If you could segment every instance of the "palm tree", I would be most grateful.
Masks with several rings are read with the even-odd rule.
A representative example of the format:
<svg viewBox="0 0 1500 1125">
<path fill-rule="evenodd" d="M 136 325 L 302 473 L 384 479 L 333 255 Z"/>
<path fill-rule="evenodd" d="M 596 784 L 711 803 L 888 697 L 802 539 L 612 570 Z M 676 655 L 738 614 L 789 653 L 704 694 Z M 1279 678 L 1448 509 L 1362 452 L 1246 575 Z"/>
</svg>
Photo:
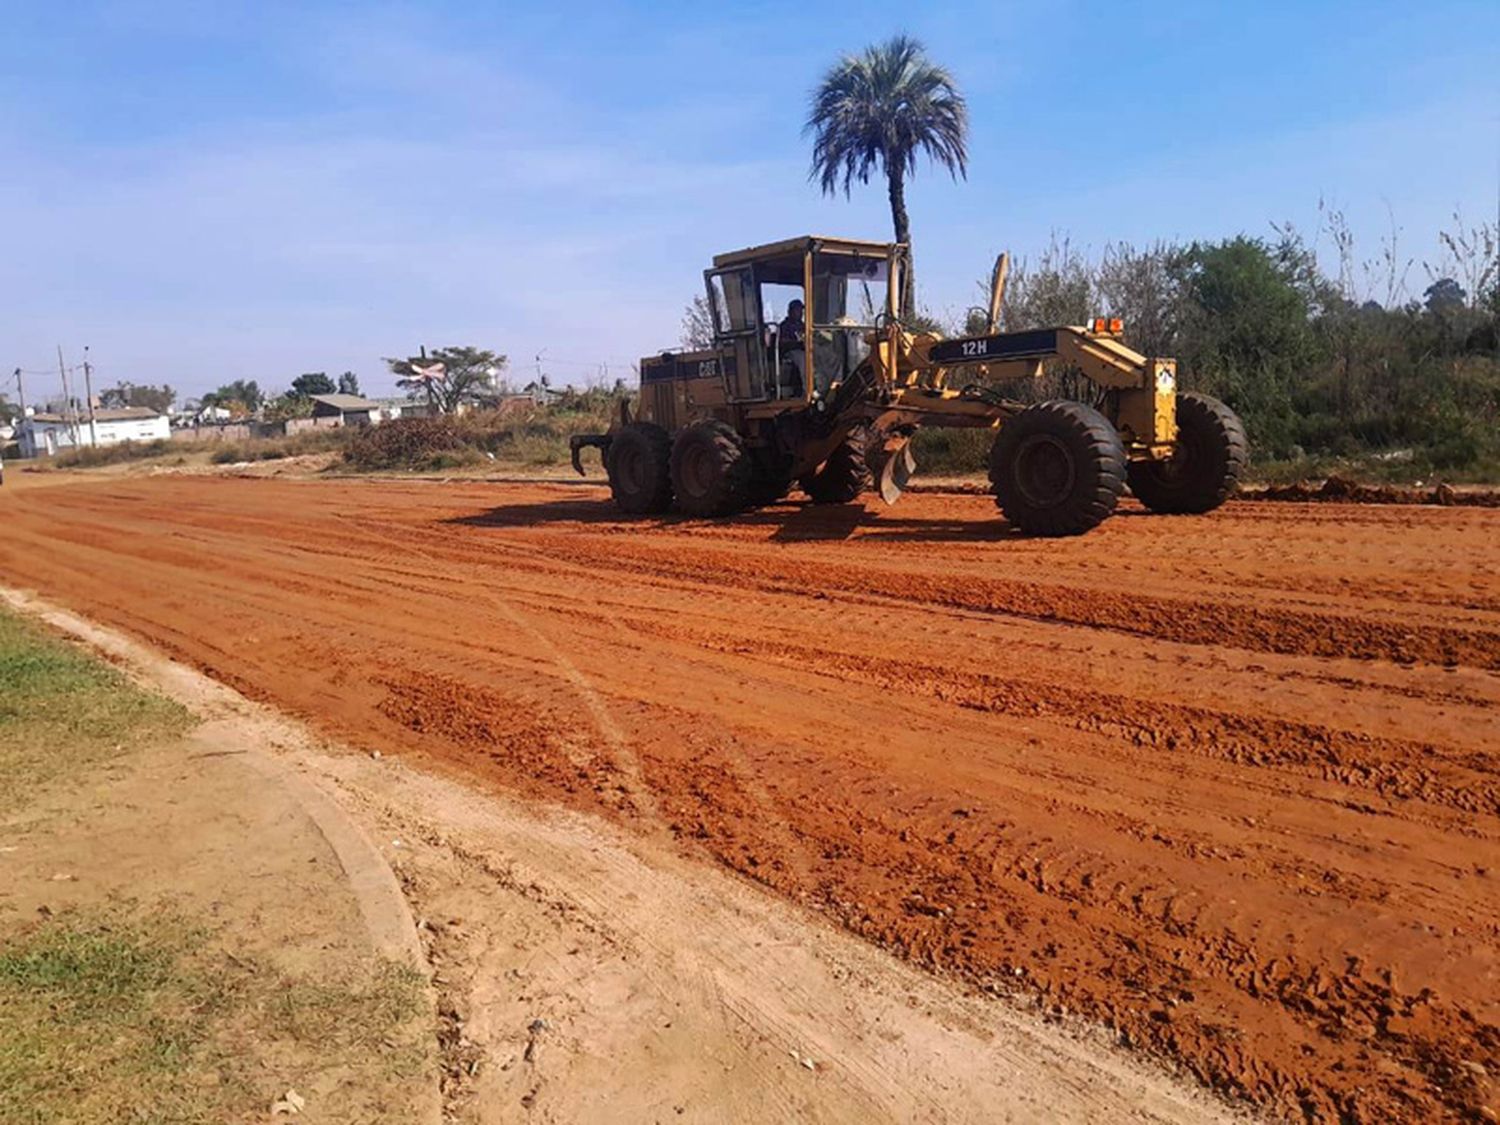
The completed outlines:
<svg viewBox="0 0 1500 1125">
<path fill-rule="evenodd" d="M 916 172 L 918 153 L 924 153 L 956 178 L 966 175 L 968 106 L 948 71 L 929 60 L 921 43 L 905 35 L 898 35 L 883 44 L 868 47 L 859 56 L 846 56 L 828 71 L 812 95 L 810 113 L 803 133 L 815 135 L 810 178 L 818 179 L 825 194 L 834 195 L 840 186 L 848 197 L 853 179 L 866 184 L 877 167 L 886 176 L 896 241 L 910 245 L 910 232 L 905 200 L 905 181 Z M 903 308 L 908 317 L 915 312 L 913 271 L 908 267 L 903 290 Z"/>
</svg>

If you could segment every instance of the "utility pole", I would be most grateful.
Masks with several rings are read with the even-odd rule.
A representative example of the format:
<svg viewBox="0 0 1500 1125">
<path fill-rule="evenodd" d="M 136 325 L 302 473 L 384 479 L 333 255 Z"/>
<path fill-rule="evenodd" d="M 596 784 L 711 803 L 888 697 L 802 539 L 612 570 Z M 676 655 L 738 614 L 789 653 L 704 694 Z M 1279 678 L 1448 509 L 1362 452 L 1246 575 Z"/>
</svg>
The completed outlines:
<svg viewBox="0 0 1500 1125">
<path fill-rule="evenodd" d="M 23 373 L 21 368 L 17 367 L 14 371 L 14 376 L 16 381 L 20 415 L 24 419 L 26 415 L 26 406 L 23 379 Z"/>
<path fill-rule="evenodd" d="M 78 433 L 76 411 L 68 381 L 61 344 L 57 348 L 60 375 L 64 397 L 64 418 L 67 422 L 72 444 L 76 447 L 78 443 Z"/>
<path fill-rule="evenodd" d="M 86 391 L 86 397 L 90 434 L 90 448 L 98 446 L 95 412 L 91 381 L 91 366 L 89 360 L 89 349 L 87 344 L 84 348 L 85 357 L 83 366 Z"/>
</svg>

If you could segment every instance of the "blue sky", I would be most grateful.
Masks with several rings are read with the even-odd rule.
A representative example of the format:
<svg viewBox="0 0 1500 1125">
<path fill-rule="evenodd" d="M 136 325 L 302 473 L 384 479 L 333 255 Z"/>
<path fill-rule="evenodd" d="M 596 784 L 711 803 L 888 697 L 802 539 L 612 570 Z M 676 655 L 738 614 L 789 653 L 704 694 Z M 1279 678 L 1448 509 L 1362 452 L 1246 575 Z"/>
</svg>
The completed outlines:
<svg viewBox="0 0 1500 1125">
<path fill-rule="evenodd" d="M 1096 251 L 1111 239 L 1215 238 L 1289 219 L 1312 234 L 1321 198 L 1345 209 L 1369 257 L 1395 218 L 1406 255 L 1431 259 L 1437 230 L 1458 207 L 1471 222 L 1494 216 L 1500 161 L 1500 6 L 1493 3 L 897 4 L 414 4 L 0 1 L 0 148 L 0 371 L 53 367 L 58 342 L 75 362 L 88 344 L 101 380 L 166 381 L 189 395 L 242 376 L 277 389 L 305 370 L 358 371 L 368 392 L 391 390 L 381 359 L 425 344 L 472 343 L 506 352 L 519 382 L 541 365 L 558 382 L 630 374 L 629 362 L 677 342 L 681 313 L 713 252 L 810 231 L 886 238 L 890 223 L 882 186 L 824 200 L 807 180 L 807 145 L 799 132 L 810 87 L 839 54 L 905 29 L 954 72 L 970 100 L 973 127 L 968 181 L 921 171 L 909 194 L 923 302 L 944 313 L 975 303 L 975 281 L 1000 249 L 1034 256 L 1055 230 Z M 31 397 L 57 390 L 37 375 Z"/>
</svg>

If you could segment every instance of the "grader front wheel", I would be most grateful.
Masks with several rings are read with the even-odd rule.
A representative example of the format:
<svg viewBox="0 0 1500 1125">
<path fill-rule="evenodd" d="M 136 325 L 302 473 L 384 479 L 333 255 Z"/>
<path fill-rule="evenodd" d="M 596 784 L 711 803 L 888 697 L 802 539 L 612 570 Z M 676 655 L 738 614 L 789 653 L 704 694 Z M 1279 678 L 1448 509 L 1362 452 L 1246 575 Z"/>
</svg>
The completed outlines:
<svg viewBox="0 0 1500 1125">
<path fill-rule="evenodd" d="M 862 426 L 852 431 L 832 453 L 820 468 L 801 477 L 797 483 L 815 504 L 840 504 L 854 502 L 874 484 L 867 458 L 868 430 Z"/>
<path fill-rule="evenodd" d="M 672 499 L 672 488 L 669 465 L 671 440 L 664 428 L 648 422 L 635 422 L 624 426 L 608 444 L 605 462 L 613 498 L 621 511 L 637 515 L 662 513 L 669 507 Z"/>
<path fill-rule="evenodd" d="M 990 453 L 990 481 L 998 505 L 1010 523 L 1026 533 L 1042 536 L 1075 536 L 1092 529 L 1112 514 L 1124 488 L 1127 464 L 1125 451 L 1115 427 L 1095 409 L 1078 402 L 1054 400 L 1028 407 L 1004 423 Z"/>
<path fill-rule="evenodd" d="M 1178 444 L 1171 458 L 1157 462 L 1132 462 L 1129 467 L 1128 482 L 1133 493 L 1151 511 L 1164 514 L 1203 514 L 1220 506 L 1235 489 L 1248 460 L 1248 440 L 1241 420 L 1227 405 L 1209 396 L 1190 392 L 1176 395 Z"/>
</svg>

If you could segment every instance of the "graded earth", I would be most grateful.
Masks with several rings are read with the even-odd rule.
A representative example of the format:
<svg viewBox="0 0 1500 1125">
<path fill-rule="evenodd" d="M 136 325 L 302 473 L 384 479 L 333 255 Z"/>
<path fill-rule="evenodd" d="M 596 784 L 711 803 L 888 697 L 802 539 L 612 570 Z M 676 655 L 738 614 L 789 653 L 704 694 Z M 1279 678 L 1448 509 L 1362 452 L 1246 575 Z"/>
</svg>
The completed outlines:
<svg viewBox="0 0 1500 1125">
<path fill-rule="evenodd" d="M 161 649 L 341 740 L 521 796 L 595 812 L 743 874 L 923 967 L 1053 1013 L 1063 1009 L 1113 1028 L 1125 1043 L 1179 1062 L 1217 1089 L 1285 1114 L 1380 1120 L 1494 1115 L 1500 1068 L 1500 509 L 1236 502 L 1207 517 L 1152 517 L 1133 505 L 1084 538 L 1042 541 L 1015 536 L 985 496 L 923 492 L 890 509 L 783 504 L 723 521 L 620 518 L 601 487 L 532 483 L 346 481 L 163 476 L 29 481 L 0 493 L 0 576 Z"/>
</svg>

